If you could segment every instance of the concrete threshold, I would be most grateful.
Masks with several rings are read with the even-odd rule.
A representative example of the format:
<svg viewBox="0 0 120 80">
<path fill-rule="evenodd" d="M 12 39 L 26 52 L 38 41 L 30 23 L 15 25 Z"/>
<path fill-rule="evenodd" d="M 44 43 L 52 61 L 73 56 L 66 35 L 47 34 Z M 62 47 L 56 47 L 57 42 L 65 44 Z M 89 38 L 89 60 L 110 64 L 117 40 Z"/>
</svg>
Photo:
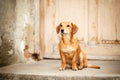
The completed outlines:
<svg viewBox="0 0 120 80">
<path fill-rule="evenodd" d="M 120 61 L 96 61 L 90 60 L 89 63 L 91 64 L 95 64 L 101 66 L 101 69 L 84 68 L 83 70 L 74 71 L 70 69 L 67 69 L 63 71 L 59 71 L 60 64 L 60 60 L 42 60 L 38 62 L 21 63 L 8 66 L 2 67 L 0 69 L 0 80 L 120 80 Z"/>
<path fill-rule="evenodd" d="M 90 60 L 101 60 L 99 61 L 103 60 L 106 61 L 104 60 L 109 61 L 113 61 L 118 60 L 116 61 L 120 60 L 120 55 L 87 55 L 87 59 Z M 50 59 L 59 60 L 60 58 L 60 56 L 59 55 L 55 55 L 49 54 L 50 55 L 45 55 L 44 58 L 46 59 Z"/>
</svg>

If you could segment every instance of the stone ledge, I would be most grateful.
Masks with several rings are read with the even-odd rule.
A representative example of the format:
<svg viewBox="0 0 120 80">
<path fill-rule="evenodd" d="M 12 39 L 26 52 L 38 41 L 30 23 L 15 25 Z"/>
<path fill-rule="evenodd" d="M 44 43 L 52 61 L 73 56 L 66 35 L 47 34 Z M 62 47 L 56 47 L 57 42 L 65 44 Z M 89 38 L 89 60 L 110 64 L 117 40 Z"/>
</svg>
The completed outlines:
<svg viewBox="0 0 120 80">
<path fill-rule="evenodd" d="M 108 60 L 112 61 L 113 59 L 113 61 L 118 60 L 120 60 L 120 55 L 116 56 L 118 55 L 108 55 L 110 56 L 106 55 L 87 55 L 87 58 L 90 60 L 103 60 L 110 61 Z M 44 58 L 47 59 L 54 59 L 59 60 L 60 59 L 59 55 L 45 55 Z"/>
<path fill-rule="evenodd" d="M 119 70 L 120 65 L 120 61 L 91 61 L 91 60 L 87 63 L 95 64 L 101 66 L 101 69 L 98 69 L 86 68 L 82 70 L 74 71 L 70 69 L 67 69 L 63 71 L 59 71 L 60 61 L 61 60 L 41 60 L 43 61 L 29 63 L 25 64 L 21 63 L 8 66 L 4 67 L 1 67 L 0 70 L 0 80 L 104 80 L 102 79 L 107 80 L 120 80 L 120 68 Z"/>
<path fill-rule="evenodd" d="M 41 75 L 35 74 L 37 75 L 33 74 L 22 74 L 8 73 L 0 73 L 0 80 L 119 80 L 120 79 L 120 75 L 103 75 L 99 76 L 97 75 L 91 76 L 87 75 L 85 76 L 86 75 L 82 76 L 81 75 L 79 76 L 65 76 L 51 75 Z"/>
</svg>

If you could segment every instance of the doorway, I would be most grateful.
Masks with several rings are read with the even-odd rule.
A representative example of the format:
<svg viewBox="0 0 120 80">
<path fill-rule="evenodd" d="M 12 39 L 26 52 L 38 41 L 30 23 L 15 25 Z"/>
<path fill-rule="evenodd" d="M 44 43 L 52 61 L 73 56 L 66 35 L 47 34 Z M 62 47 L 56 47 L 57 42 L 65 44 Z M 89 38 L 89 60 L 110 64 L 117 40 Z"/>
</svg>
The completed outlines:
<svg viewBox="0 0 120 80">
<path fill-rule="evenodd" d="M 65 21 L 70 21 L 77 25 L 79 28 L 79 29 L 76 35 L 78 38 L 80 42 L 81 46 L 88 56 L 89 55 L 95 55 L 112 56 L 116 55 L 115 56 L 119 55 L 120 56 L 120 33 L 120 13 L 120 4 L 119 6 L 120 1 L 118 0 L 40 0 L 40 36 L 40 45 L 42 46 L 44 53 L 44 57 L 51 58 L 59 58 L 59 54 L 58 47 L 59 38 L 56 32 L 56 27 L 60 22 Z"/>
</svg>

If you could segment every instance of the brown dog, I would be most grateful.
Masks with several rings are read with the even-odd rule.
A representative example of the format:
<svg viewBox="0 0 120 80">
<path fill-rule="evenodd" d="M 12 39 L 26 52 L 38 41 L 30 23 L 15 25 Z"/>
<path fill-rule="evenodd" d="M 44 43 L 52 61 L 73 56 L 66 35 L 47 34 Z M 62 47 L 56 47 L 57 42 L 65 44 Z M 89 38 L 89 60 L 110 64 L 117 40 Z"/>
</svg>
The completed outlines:
<svg viewBox="0 0 120 80">
<path fill-rule="evenodd" d="M 63 22 L 59 24 L 56 28 L 57 33 L 61 32 L 59 33 L 61 33 L 61 38 L 59 44 L 59 49 L 61 60 L 62 61 L 61 64 L 60 70 L 63 70 L 68 66 L 72 67 L 73 70 L 83 69 L 83 68 L 87 67 L 100 69 L 100 67 L 95 65 L 89 64 L 88 65 L 87 61 L 88 63 L 87 58 L 85 54 L 81 49 L 77 38 L 75 38 L 74 34 L 78 31 L 78 27 L 74 24 L 70 22 Z"/>
</svg>

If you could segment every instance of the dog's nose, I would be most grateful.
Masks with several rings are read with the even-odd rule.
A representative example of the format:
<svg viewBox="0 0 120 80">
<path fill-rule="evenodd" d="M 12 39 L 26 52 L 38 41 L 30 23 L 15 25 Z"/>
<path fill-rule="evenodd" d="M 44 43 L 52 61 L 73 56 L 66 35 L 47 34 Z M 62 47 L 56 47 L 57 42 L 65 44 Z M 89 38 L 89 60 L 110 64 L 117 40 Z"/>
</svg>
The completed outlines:
<svg viewBox="0 0 120 80">
<path fill-rule="evenodd" d="M 61 33 L 64 33 L 64 29 L 61 29 Z"/>
</svg>

